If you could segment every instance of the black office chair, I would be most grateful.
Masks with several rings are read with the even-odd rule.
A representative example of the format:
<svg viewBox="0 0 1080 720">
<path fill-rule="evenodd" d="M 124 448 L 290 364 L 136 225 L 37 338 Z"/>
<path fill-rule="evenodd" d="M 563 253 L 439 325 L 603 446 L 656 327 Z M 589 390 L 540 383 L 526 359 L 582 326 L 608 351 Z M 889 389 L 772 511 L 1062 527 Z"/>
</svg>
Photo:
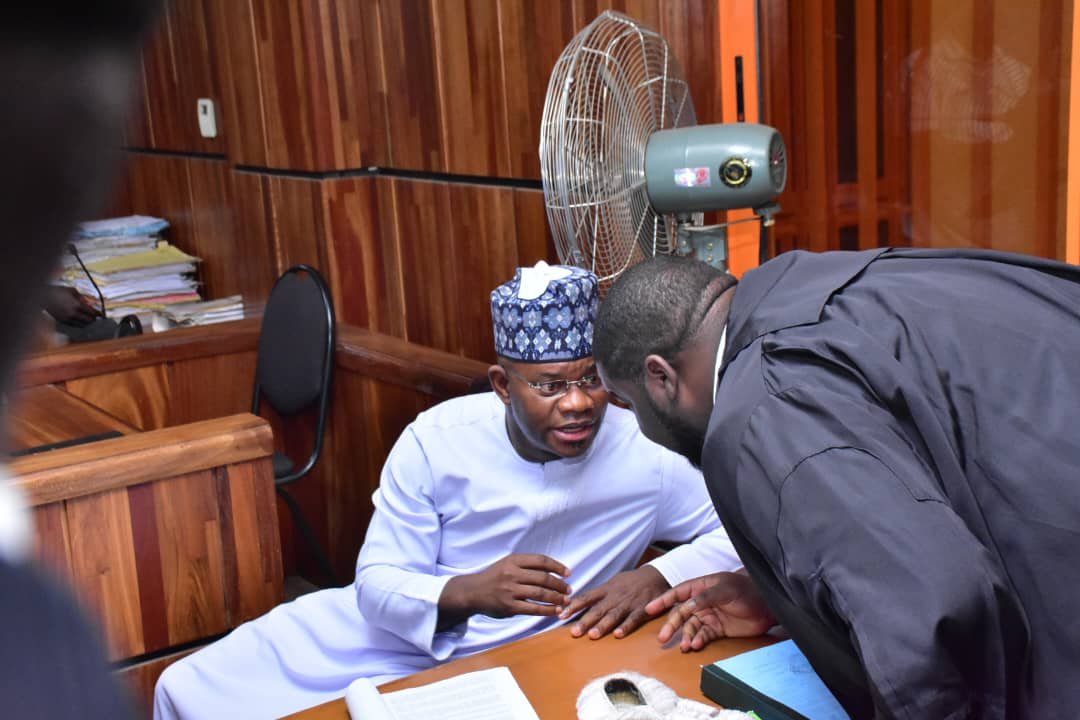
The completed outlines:
<svg viewBox="0 0 1080 720">
<path fill-rule="evenodd" d="M 319 271 L 303 264 L 291 267 L 276 281 L 265 308 L 259 340 L 256 376 L 251 412 L 258 415 L 262 399 L 281 417 L 295 415 L 318 403 L 318 414 L 313 448 L 305 462 L 298 467 L 283 453 L 274 452 L 273 465 L 277 492 L 288 506 L 297 526 L 323 572 L 335 584 L 337 579 L 327 555 L 296 500 L 285 487 L 303 478 L 317 463 L 321 451 L 328 412 L 335 346 L 335 316 L 329 290 Z"/>
</svg>

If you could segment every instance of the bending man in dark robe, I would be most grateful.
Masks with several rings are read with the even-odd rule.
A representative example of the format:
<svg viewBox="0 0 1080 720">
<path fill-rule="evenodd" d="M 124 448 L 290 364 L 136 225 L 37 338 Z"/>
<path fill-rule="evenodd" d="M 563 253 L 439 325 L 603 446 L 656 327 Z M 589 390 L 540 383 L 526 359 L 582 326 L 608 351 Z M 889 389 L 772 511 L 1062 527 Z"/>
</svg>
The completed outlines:
<svg viewBox="0 0 1080 720">
<path fill-rule="evenodd" d="M 1080 579 L 1080 269 L 1026 256 L 963 250 L 876 250 L 858 253 L 786 253 L 736 281 L 699 262 L 662 257 L 633 267 L 615 285 L 602 307 L 595 334 L 595 356 L 605 385 L 633 408 L 645 435 L 700 464 L 722 521 L 765 602 L 854 718 L 1038 718 L 1075 716 L 1080 705 L 1080 625 L 1075 608 Z M 686 619 L 699 634 L 715 612 L 717 585 L 668 616 L 672 629 Z M 693 587 L 677 588 L 651 607 L 654 612 L 710 585 L 708 577 Z"/>
</svg>

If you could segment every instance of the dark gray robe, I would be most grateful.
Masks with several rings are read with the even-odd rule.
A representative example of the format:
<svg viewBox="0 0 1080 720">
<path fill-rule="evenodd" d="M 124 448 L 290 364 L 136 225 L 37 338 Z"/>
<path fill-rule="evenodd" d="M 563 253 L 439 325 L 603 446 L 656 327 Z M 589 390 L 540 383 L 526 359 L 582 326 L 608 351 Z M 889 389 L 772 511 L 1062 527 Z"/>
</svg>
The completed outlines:
<svg viewBox="0 0 1080 720">
<path fill-rule="evenodd" d="M 1080 272 L 1068 265 L 1007 254 L 973 251 L 877 250 L 860 253 L 788 253 L 747 274 L 735 292 L 720 383 L 704 451 L 704 472 L 719 514 L 768 603 L 853 717 L 940 718 L 1080 718 Z"/>
</svg>

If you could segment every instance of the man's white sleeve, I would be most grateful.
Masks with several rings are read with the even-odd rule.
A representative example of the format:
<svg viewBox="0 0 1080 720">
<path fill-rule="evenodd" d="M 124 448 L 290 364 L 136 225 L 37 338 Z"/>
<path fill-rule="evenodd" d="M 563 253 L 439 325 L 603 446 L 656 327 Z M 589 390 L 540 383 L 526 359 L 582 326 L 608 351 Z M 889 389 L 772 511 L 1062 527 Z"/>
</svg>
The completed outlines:
<svg viewBox="0 0 1080 720">
<path fill-rule="evenodd" d="M 358 558 L 355 586 L 359 610 L 368 622 L 403 639 L 440 661 L 448 658 L 465 632 L 467 621 L 449 631 L 437 633 L 438 600 L 450 576 L 436 576 L 437 560 L 441 544 L 442 530 L 437 509 L 434 503 L 434 485 L 429 462 L 411 428 L 406 428 L 392 450 L 383 468 L 379 486 L 373 497 L 375 509 L 364 544 Z"/>
<path fill-rule="evenodd" d="M 671 586 L 710 573 L 735 570 L 743 566 L 718 518 L 701 473 L 682 457 L 662 449 L 661 466 L 662 493 L 653 540 L 681 542 L 692 541 L 674 548 L 649 563 L 661 573 Z"/>
</svg>

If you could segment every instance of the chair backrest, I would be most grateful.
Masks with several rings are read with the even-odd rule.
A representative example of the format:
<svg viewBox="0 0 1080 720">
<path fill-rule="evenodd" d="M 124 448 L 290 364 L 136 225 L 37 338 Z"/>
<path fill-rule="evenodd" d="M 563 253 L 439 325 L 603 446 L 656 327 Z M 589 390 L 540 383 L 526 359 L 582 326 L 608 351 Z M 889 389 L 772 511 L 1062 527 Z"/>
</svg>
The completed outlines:
<svg viewBox="0 0 1080 720">
<path fill-rule="evenodd" d="M 335 342 L 335 320 L 332 302 L 327 285 L 318 271 L 308 265 L 297 265 L 288 269 L 275 283 L 264 311 L 259 342 L 253 412 L 258 413 L 260 398 L 264 398 L 279 414 L 290 415 L 298 413 L 320 400 L 324 411 L 332 373 Z M 320 413 L 320 432 L 324 412 Z"/>
</svg>

